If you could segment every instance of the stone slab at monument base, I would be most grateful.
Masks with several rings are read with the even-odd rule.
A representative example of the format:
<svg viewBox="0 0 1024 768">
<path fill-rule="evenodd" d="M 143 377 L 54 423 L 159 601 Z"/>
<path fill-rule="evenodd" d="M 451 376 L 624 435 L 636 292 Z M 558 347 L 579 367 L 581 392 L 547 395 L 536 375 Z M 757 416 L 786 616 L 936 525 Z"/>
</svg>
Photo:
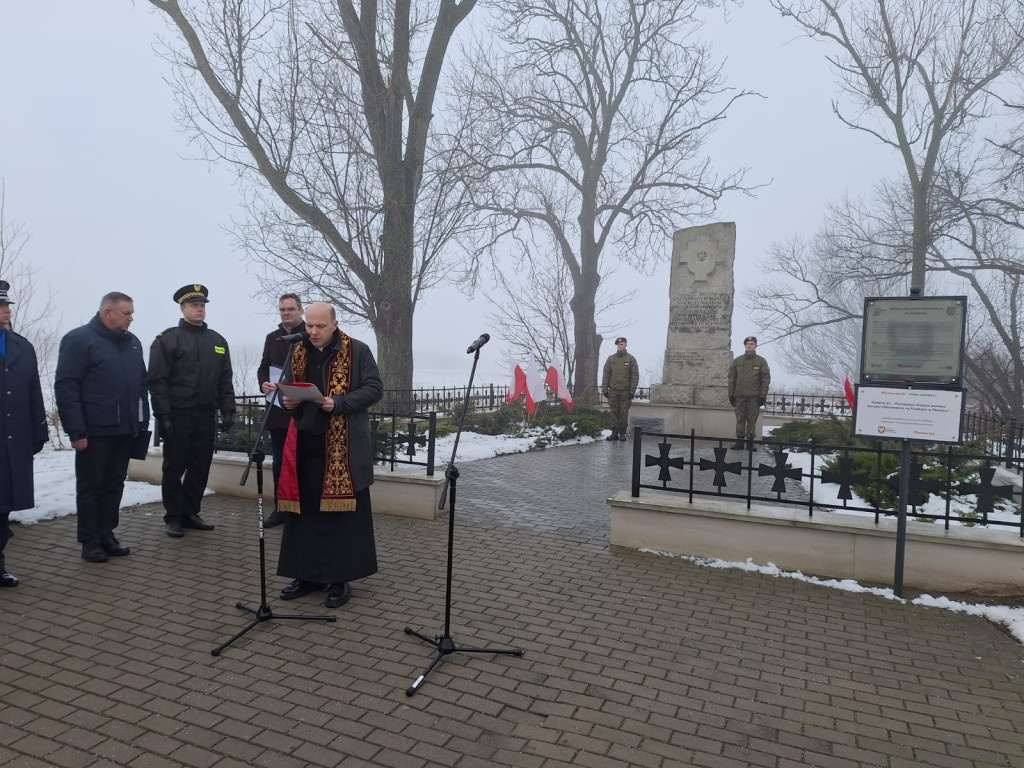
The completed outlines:
<svg viewBox="0 0 1024 768">
<path fill-rule="evenodd" d="M 698 436 L 734 439 L 736 434 L 736 420 L 733 408 L 729 406 L 682 405 L 642 402 L 634 401 L 631 405 L 629 415 L 630 427 L 639 426 L 646 432 L 660 432 L 671 434 L 688 435 L 692 428 Z M 758 421 L 758 428 L 779 426 L 796 418 L 792 416 L 770 416 L 763 413 Z"/>
<path fill-rule="evenodd" d="M 375 480 L 371 492 L 373 513 L 431 520 L 435 519 L 440 511 L 438 507 L 445 479 L 443 473 L 427 477 L 423 467 L 399 467 L 393 472 L 385 468 L 375 468 Z M 210 490 L 227 495 L 255 499 L 257 495 L 256 466 L 251 467 L 245 487 L 239 484 L 248 460 L 247 456 L 240 454 L 219 453 L 214 456 L 207 485 Z M 128 479 L 146 482 L 157 485 L 162 481 L 162 453 L 158 450 L 150 450 L 146 460 L 130 460 Z M 269 456 L 263 465 L 264 485 L 264 511 L 268 516 L 273 508 L 273 477 Z"/>
<path fill-rule="evenodd" d="M 852 579 L 864 584 L 891 586 L 894 578 L 896 519 L 884 518 L 876 525 L 871 517 L 822 511 L 809 518 L 805 509 L 756 504 L 748 511 L 743 503 L 696 497 L 691 505 L 685 496 L 651 493 L 634 498 L 625 490 L 607 500 L 611 508 L 611 545 L 737 562 L 772 563 L 783 570 L 834 579 Z M 960 526 L 945 532 L 941 525 L 908 521 L 903 585 L 925 591 L 966 592 L 982 595 L 1024 595 L 1024 542 L 1015 531 Z"/>
</svg>

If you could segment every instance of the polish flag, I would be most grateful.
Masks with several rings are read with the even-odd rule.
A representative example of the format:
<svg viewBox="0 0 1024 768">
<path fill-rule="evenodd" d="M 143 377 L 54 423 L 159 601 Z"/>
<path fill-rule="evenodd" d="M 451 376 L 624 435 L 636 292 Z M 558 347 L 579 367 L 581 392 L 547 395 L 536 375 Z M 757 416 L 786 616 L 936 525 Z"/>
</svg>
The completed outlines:
<svg viewBox="0 0 1024 768">
<path fill-rule="evenodd" d="M 853 413 L 855 400 L 853 387 L 842 365 L 838 361 L 833 364 L 834 371 L 839 381 L 851 410 Z"/>
<path fill-rule="evenodd" d="M 520 365 L 507 353 L 506 356 L 506 363 L 512 375 L 512 378 L 506 400 L 509 403 L 516 401 L 520 396 L 526 392 L 526 375 Z"/>
<path fill-rule="evenodd" d="M 553 390 L 571 412 L 573 408 L 573 399 L 567 387 L 561 371 L 562 366 L 561 361 L 556 355 L 552 360 L 545 379 L 545 383 Z"/>
<path fill-rule="evenodd" d="M 540 378 L 536 361 L 533 351 L 530 350 L 527 368 L 525 375 L 527 403 L 527 411 L 529 415 L 534 415 L 538 404 L 544 402 L 547 397 L 543 382 Z"/>
</svg>

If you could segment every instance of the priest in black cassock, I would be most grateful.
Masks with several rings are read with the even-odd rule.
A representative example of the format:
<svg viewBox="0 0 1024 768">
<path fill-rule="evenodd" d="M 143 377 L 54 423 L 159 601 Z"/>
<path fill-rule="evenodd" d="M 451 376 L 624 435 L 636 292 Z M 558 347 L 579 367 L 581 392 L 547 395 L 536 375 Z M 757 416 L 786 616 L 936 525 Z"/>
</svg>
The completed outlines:
<svg viewBox="0 0 1024 768">
<path fill-rule="evenodd" d="M 334 307 L 318 301 L 307 308 L 305 321 L 308 340 L 297 343 L 285 381 L 315 385 L 323 397 L 307 401 L 283 396 L 283 406 L 294 414 L 285 443 L 277 508 L 286 513 L 277 574 L 294 579 L 280 594 L 287 601 L 321 590 L 327 590 L 326 607 L 335 608 L 345 605 L 351 594 L 350 583 L 378 572 L 369 487 L 373 482 L 373 457 L 368 408 L 382 398 L 383 387 L 377 366 L 369 346 L 339 331 Z"/>
</svg>

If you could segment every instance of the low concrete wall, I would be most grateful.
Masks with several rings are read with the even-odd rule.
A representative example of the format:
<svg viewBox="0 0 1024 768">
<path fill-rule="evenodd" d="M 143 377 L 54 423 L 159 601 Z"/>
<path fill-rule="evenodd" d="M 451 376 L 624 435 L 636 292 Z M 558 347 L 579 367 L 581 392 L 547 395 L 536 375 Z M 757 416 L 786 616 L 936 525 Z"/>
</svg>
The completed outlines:
<svg viewBox="0 0 1024 768">
<path fill-rule="evenodd" d="M 434 520 L 440 511 L 438 507 L 444 482 L 443 473 L 428 477 L 423 468 L 410 468 L 402 467 L 393 472 L 383 468 L 375 468 L 375 480 L 372 490 L 373 513 Z M 217 493 L 253 499 L 257 497 L 257 472 L 254 464 L 243 487 L 240 481 L 249 457 L 239 454 L 222 453 L 214 455 L 207 487 Z M 127 479 L 159 484 L 162 476 L 162 453 L 158 450 L 151 450 L 146 460 L 131 460 Z M 263 465 L 264 499 L 273 499 L 274 485 L 270 457 Z M 451 505 L 446 501 L 445 511 Z"/>
<path fill-rule="evenodd" d="M 637 549 L 644 548 L 676 554 L 744 562 L 749 558 L 761 565 L 772 563 L 785 570 L 834 579 L 852 579 L 865 584 L 892 585 L 894 573 L 896 520 L 884 518 L 876 525 L 871 517 L 822 511 L 809 518 L 805 510 L 757 504 L 748 511 L 742 504 L 697 497 L 691 505 L 684 497 L 645 493 L 635 499 L 625 490 L 607 500 L 611 508 L 611 544 Z M 917 589 L 1003 595 L 1024 593 L 1024 541 L 1013 531 L 959 526 L 946 533 L 940 525 L 908 521 L 903 584 Z"/>
</svg>

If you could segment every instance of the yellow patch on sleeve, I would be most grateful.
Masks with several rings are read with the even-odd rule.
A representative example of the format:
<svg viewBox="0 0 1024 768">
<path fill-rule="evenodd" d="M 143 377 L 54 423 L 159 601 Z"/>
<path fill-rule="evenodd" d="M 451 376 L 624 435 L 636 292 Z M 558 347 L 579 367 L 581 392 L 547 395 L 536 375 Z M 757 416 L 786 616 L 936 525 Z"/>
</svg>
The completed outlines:
<svg viewBox="0 0 1024 768">
<path fill-rule="evenodd" d="M 217 354 L 222 354 L 222 355 L 226 353 L 226 351 L 225 347 L 219 346 L 215 346 L 214 349 Z"/>
</svg>

